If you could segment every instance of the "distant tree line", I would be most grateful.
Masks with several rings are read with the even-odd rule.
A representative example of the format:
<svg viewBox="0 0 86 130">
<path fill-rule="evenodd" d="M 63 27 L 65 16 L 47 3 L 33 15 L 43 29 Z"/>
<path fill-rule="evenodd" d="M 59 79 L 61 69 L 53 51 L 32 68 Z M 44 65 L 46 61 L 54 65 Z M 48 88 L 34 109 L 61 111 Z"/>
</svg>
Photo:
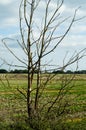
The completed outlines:
<svg viewBox="0 0 86 130">
<path fill-rule="evenodd" d="M 19 73 L 17 74 L 23 73 L 27 73 L 27 70 L 19 70 L 17 69 L 8 71 L 5 69 L 0 69 L 0 73 Z"/>
<path fill-rule="evenodd" d="M 74 71 L 68 70 L 64 72 L 65 71 L 58 70 L 57 71 L 49 72 L 45 71 L 45 73 L 49 73 L 58 74 L 86 74 L 86 70 L 82 70 Z M 5 69 L 0 69 L 0 73 L 15 73 L 19 74 L 24 73 L 28 73 L 28 70 L 24 69 L 26 70 L 23 70 L 19 69 L 21 70 L 17 69 L 8 71 Z M 37 73 L 37 71 L 34 72 Z"/>
<path fill-rule="evenodd" d="M 58 70 L 57 71 L 53 71 L 52 73 L 57 74 L 86 74 L 86 70 L 82 70 L 74 71 L 68 70 L 64 72 L 65 71 Z"/>
</svg>

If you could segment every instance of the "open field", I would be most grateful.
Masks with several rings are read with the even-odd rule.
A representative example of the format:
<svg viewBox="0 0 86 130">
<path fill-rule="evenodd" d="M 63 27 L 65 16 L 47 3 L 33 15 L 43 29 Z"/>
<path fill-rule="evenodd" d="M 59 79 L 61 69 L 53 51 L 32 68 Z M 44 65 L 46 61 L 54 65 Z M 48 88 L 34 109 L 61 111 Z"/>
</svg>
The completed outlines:
<svg viewBox="0 0 86 130">
<path fill-rule="evenodd" d="M 10 74 L 4 75 L 6 74 L 1 74 L 0 77 L 0 130 L 9 130 L 14 129 L 12 125 L 17 123 L 20 126 L 22 124 L 24 128 L 23 130 L 29 129 L 31 129 L 26 126 L 24 121 L 27 116 L 26 102 L 23 96 L 18 92 L 17 88 L 21 89 L 24 93 L 26 91 L 27 85 L 27 75 L 25 74 Z M 70 88 L 67 94 L 67 97 L 69 101 L 72 104 L 70 108 L 70 114 L 67 115 L 66 119 L 66 123 L 69 127 L 70 124 L 72 130 L 82 130 L 80 129 L 86 130 L 86 75 L 76 75 L 73 82 L 74 82 L 74 87 Z M 45 98 L 47 94 L 49 96 L 55 95 L 57 90 L 59 91 L 61 75 L 57 75 L 54 80 L 49 83 L 46 90 L 45 91 Z M 35 85 L 35 76 L 34 78 L 34 87 Z M 45 78 L 46 78 L 46 75 L 42 77 Z"/>
</svg>

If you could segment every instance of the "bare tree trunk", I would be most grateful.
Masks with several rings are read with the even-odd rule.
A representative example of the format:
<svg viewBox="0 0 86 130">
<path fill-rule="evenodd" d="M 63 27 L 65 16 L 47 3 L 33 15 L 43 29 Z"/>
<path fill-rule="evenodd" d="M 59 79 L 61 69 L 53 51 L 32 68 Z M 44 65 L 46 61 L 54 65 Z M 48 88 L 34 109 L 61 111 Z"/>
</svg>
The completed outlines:
<svg viewBox="0 0 86 130">
<path fill-rule="evenodd" d="M 35 101 L 35 108 L 36 112 L 38 108 L 38 101 L 39 103 L 38 99 L 39 101 L 39 95 L 40 83 L 40 59 L 38 63 L 37 78 L 37 84 L 36 88 Z"/>
</svg>

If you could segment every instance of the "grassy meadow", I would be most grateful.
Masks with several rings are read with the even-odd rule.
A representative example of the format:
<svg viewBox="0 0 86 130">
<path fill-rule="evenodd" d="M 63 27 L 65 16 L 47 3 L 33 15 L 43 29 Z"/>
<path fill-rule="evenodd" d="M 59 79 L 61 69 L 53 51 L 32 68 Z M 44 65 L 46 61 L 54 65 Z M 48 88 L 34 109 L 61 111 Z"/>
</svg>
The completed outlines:
<svg viewBox="0 0 86 130">
<path fill-rule="evenodd" d="M 25 121 L 25 120 L 27 116 L 26 101 L 23 95 L 21 95 L 17 89 L 17 88 L 21 90 L 25 93 L 26 93 L 27 85 L 27 74 L 0 74 L 0 130 L 18 130 L 31 130 L 31 129 Z M 64 127 L 65 130 L 69 129 L 72 130 L 86 130 L 86 75 L 82 74 L 83 75 L 78 74 L 80 75 L 77 74 L 73 81 L 74 87 L 73 87 L 70 89 L 68 91 L 66 95 L 67 98 L 72 105 L 70 107 L 70 112 L 66 115 Z M 55 79 L 50 81 L 47 86 L 46 90 L 45 90 L 44 94 L 45 98 L 47 95 L 50 96 L 55 95 L 57 90 L 59 91 L 59 88 L 61 83 L 60 79 L 61 75 L 59 73 L 55 78 Z M 62 130 L 62 129 L 59 125 L 59 129 L 57 128 L 56 130 Z M 36 82 L 34 76 L 34 87 Z M 43 78 L 47 78 L 45 74 Z M 46 130 L 50 130 L 52 129 L 48 129 Z M 34 93 L 33 94 L 34 96 Z"/>
</svg>

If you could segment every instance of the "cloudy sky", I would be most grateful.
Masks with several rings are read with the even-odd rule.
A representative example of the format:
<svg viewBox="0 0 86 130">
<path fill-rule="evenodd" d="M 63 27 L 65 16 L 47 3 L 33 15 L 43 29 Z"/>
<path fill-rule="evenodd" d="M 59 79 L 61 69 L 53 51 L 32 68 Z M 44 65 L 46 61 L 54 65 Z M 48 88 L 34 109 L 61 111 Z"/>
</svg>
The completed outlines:
<svg viewBox="0 0 86 130">
<path fill-rule="evenodd" d="M 2 38 L 8 37 L 15 38 L 13 37 L 18 37 L 19 33 L 19 17 L 18 12 L 19 12 L 18 8 L 21 0 L 0 0 L 0 57 L 6 60 L 11 63 L 13 63 L 15 59 L 9 54 L 1 41 Z M 58 47 L 55 52 L 51 57 L 54 63 L 59 64 L 57 63 L 62 64 L 62 62 L 66 53 L 68 52 L 68 54 L 67 58 L 71 57 L 74 52 L 77 51 L 77 52 L 84 48 L 86 48 L 86 18 L 82 19 L 82 20 L 75 22 L 70 31 L 66 37 Z M 62 12 L 63 17 L 69 16 L 73 16 L 74 12 L 74 10 L 80 7 L 77 13 L 77 19 L 82 17 L 86 16 L 86 0 L 64 0 L 64 3 L 60 11 Z M 15 42 L 13 43 L 10 42 L 10 47 L 14 50 L 16 50 L 16 54 L 20 56 L 18 57 L 24 57 L 23 53 L 21 51 L 17 46 Z M 79 69 L 86 69 L 86 57 L 79 62 Z M 40 9 L 40 13 L 36 15 L 40 15 L 44 12 L 42 12 L 43 4 Z M 52 5 L 53 9 L 55 6 L 55 4 L 56 0 L 53 0 Z M 68 22 L 69 21 L 65 22 L 65 27 L 67 26 Z M 0 65 L 4 63 L 2 62 L 4 61 L 0 60 Z M 6 67 L 4 64 L 1 68 Z M 20 64 L 16 61 L 16 64 Z M 62 27 L 60 30 L 61 33 L 62 29 Z M 38 25 L 39 23 L 40 19 L 39 21 L 38 19 Z M 54 55 L 54 59 L 53 57 Z M 49 60 L 49 57 L 48 58 Z"/>
</svg>

